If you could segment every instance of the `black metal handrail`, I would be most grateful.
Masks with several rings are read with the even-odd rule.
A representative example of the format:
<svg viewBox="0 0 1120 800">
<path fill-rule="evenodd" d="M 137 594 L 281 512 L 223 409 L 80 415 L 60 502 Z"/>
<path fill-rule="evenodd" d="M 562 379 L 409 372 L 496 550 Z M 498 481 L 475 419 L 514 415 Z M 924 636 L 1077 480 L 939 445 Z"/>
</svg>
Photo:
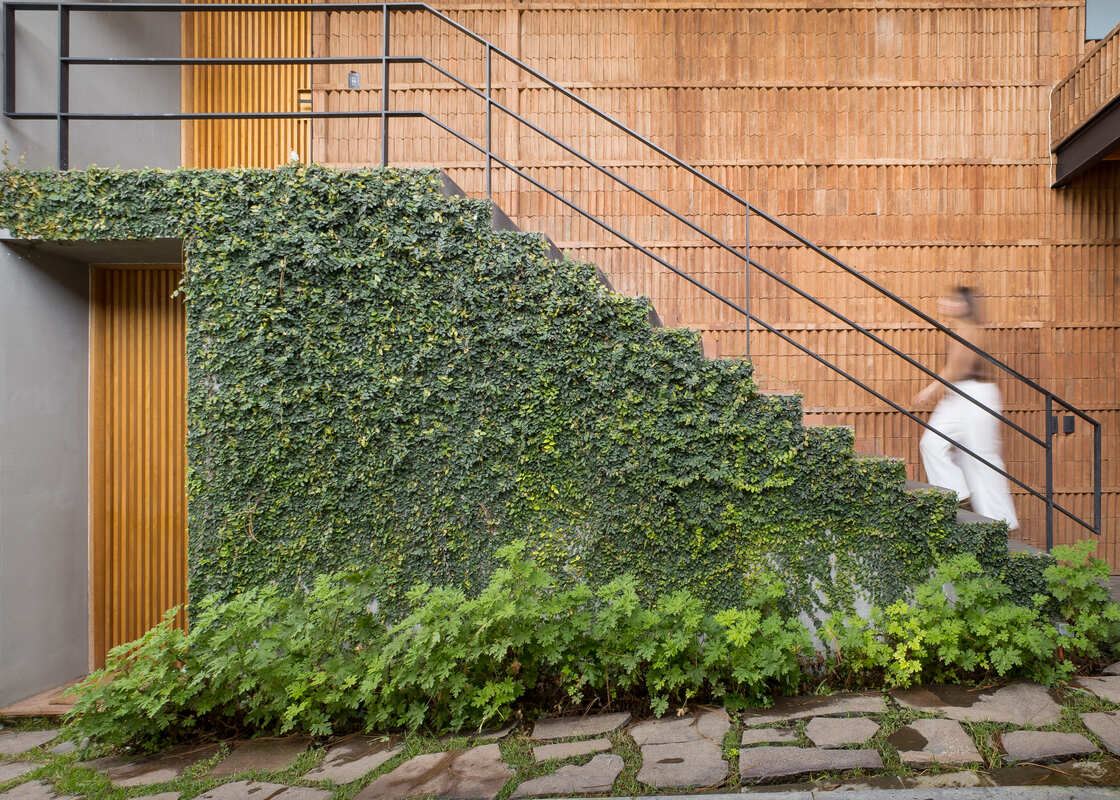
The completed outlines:
<svg viewBox="0 0 1120 800">
<path fill-rule="evenodd" d="M 1047 550 L 1053 543 L 1053 511 L 1057 511 L 1098 536 L 1102 531 L 1101 423 L 963 337 L 708 176 L 449 17 L 424 3 L 223 4 L 41 2 L 37 0 L 5 0 L 3 16 L 5 57 L 4 116 L 15 119 L 54 119 L 58 123 L 59 169 L 68 169 L 70 120 L 332 119 L 349 118 L 380 118 L 382 122 L 382 165 L 388 166 L 389 120 L 396 118 L 424 118 L 485 156 L 487 198 L 492 198 L 492 165 L 497 163 L 745 317 L 749 341 L 749 326 L 751 321 L 812 358 L 1046 503 Z M 746 265 L 748 278 L 753 267 L 994 417 L 1046 451 L 1046 486 L 1044 494 L 972 451 L 862 381 L 758 317 L 746 308 L 717 292 L 542 183 L 492 151 L 493 112 L 496 108 L 705 238 Z M 81 113 L 69 111 L 69 66 L 123 65 L 162 66 L 297 65 L 301 64 L 382 64 L 382 109 L 369 111 L 168 113 L 147 114 Z M 380 56 L 225 58 L 162 57 L 116 58 L 71 57 L 69 53 L 70 12 L 237 13 L 362 11 L 381 12 L 383 51 Z M 752 213 L 970 350 L 1021 384 L 1044 396 L 1046 428 L 1044 438 L 1033 434 L 997 410 L 988 407 L 890 343 L 750 257 L 750 220 Z M 741 205 L 746 215 L 746 252 L 724 241 L 493 98 L 492 79 L 494 53 Z M 422 63 L 486 102 L 486 142 L 484 147 L 424 111 L 399 111 L 389 109 L 390 65 Z M 15 107 L 15 15 L 17 11 L 57 11 L 59 19 L 59 74 L 57 111 L 53 112 L 18 112 Z M 391 56 L 391 13 L 408 11 L 428 13 L 485 48 L 486 91 L 479 90 L 424 56 Z M 1089 523 L 1053 500 L 1053 436 L 1055 432 L 1055 404 L 1080 417 L 1092 427 L 1094 439 L 1094 520 Z"/>
</svg>

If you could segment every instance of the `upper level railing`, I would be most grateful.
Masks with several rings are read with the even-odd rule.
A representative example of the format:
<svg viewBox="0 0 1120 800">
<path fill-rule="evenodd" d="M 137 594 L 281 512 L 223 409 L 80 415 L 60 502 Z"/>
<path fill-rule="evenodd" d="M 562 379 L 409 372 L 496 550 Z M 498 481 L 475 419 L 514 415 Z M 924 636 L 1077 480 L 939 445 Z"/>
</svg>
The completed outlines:
<svg viewBox="0 0 1120 800">
<path fill-rule="evenodd" d="M 40 2 L 36 0 L 7 0 L 3 3 L 5 60 L 4 115 L 12 119 L 55 120 L 58 133 L 58 168 L 69 168 L 69 122 L 76 120 L 155 120 L 322 119 L 372 118 L 380 121 L 381 165 L 390 164 L 390 121 L 402 119 L 423 119 L 477 153 L 484 166 L 486 196 L 492 199 L 494 169 L 499 168 L 522 180 L 744 318 L 749 338 L 752 323 L 1003 476 L 1046 505 L 1046 549 L 1052 547 L 1055 511 L 1098 536 L 1102 525 L 1101 425 L 1098 421 L 938 321 L 698 169 L 447 16 L 422 3 L 341 3 L 241 4 Z M 74 66 L 245 66 L 282 64 L 364 64 L 381 66 L 380 108 L 337 111 L 128 113 L 70 111 L 69 69 Z M 377 55 L 322 57 L 202 58 L 189 57 L 101 58 L 70 56 L 70 14 L 135 12 L 168 13 L 353 12 L 380 13 L 382 52 Z M 1040 489 L 970 450 L 853 373 L 805 345 L 751 310 L 749 283 L 752 272 L 767 279 L 952 392 L 959 395 L 1044 452 L 1046 485 Z M 862 285 L 875 295 L 976 353 L 1001 376 L 1032 395 L 1044 413 L 1044 432 L 1039 436 L 1000 410 L 982 404 L 870 328 L 803 289 L 752 255 L 752 225 L 768 224 L 791 242 Z M 494 147 L 495 115 L 517 123 L 672 220 L 742 266 L 749 285 L 745 300 L 741 303 L 706 284 L 631 235 L 550 186 Z M 592 158 L 499 99 L 493 83 L 495 61 L 513 68 L 691 177 L 739 210 L 743 219 L 742 238 L 716 234 L 694 221 L 695 215 L 675 210 L 601 160 Z M 58 15 L 58 89 L 55 110 L 21 111 L 16 109 L 15 17 L 18 11 L 55 11 Z M 392 108 L 391 66 L 405 64 L 422 65 L 484 104 L 484 130 L 479 137 L 469 137 L 426 110 Z M 418 12 L 435 19 L 476 43 L 485 79 L 477 87 L 423 54 L 393 54 L 393 14 Z M 1093 432 L 1092 523 L 1054 500 L 1054 440 L 1060 408 L 1086 422 Z"/>
<path fill-rule="evenodd" d="M 1064 79 L 1057 83 L 1052 91 L 1050 115 L 1050 146 L 1054 149 L 1120 94 L 1120 25 L 1117 25 L 1085 55 L 1075 68 Z"/>
</svg>

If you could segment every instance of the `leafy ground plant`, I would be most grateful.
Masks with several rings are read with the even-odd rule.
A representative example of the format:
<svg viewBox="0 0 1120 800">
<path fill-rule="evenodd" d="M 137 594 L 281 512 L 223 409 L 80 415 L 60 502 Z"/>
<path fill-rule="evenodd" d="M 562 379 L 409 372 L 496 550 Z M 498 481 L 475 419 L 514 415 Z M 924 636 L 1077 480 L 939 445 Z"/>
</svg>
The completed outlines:
<svg viewBox="0 0 1120 800">
<path fill-rule="evenodd" d="M 661 714 L 702 701 L 731 706 L 768 704 L 773 695 L 803 690 L 811 674 L 819 690 L 850 685 L 903 686 L 925 681 L 962 681 L 1025 677 L 1052 685 L 1112 650 L 1120 611 L 1100 590 L 1098 572 L 1083 546 L 1059 553 L 1059 563 L 1046 573 L 1048 593 L 1029 608 L 1011 602 L 1007 585 L 986 573 L 974 557 L 962 554 L 944 561 L 908 601 L 872 609 L 867 618 L 832 618 L 817 632 L 828 652 L 817 654 L 804 625 L 781 610 L 785 589 L 774 577 L 760 576 L 743 588 L 744 607 L 709 611 L 699 598 L 682 589 L 651 602 L 641 599 L 633 576 L 623 576 L 597 589 L 561 581 L 526 554 L 527 544 L 520 540 L 498 550 L 501 565 L 473 598 L 460 588 L 417 585 L 407 596 L 412 610 L 396 621 L 386 618 L 376 598 L 376 581 L 367 574 L 321 575 L 309 589 L 290 592 L 275 586 L 255 587 L 227 600 L 207 598 L 187 634 L 173 626 L 174 613 L 138 640 L 112 650 L 106 666 L 75 689 L 78 700 L 68 720 L 70 737 L 113 747 L 148 749 L 202 735 L 303 732 L 318 736 L 359 730 L 448 732 L 477 730 L 513 716 L 600 706 Z"/>
<path fill-rule="evenodd" d="M 874 607 L 867 617 L 835 616 L 827 620 L 821 631 L 829 652 L 828 675 L 843 685 L 859 684 L 861 675 L 888 686 L 908 686 L 921 682 L 1023 677 L 1050 685 L 1064 681 L 1081 665 L 1113 654 L 1120 637 L 1120 607 L 1110 601 L 1106 587 L 1107 563 L 1089 556 L 1094 544 L 1086 541 L 1076 546 L 1055 548 L 1056 564 L 1045 569 L 1046 593 L 1036 595 L 1031 608 L 1012 602 L 1007 584 L 986 572 L 973 555 L 961 554 L 941 562 L 930 579 L 917 588 L 912 601 L 897 601 L 882 609 Z"/>
</svg>

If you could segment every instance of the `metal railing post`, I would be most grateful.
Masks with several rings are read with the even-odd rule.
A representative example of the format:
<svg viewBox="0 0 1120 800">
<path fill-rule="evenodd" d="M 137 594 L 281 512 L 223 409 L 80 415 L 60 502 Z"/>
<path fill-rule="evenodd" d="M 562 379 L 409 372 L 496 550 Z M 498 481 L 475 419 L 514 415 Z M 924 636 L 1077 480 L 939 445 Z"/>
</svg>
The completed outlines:
<svg viewBox="0 0 1120 800">
<path fill-rule="evenodd" d="M 750 336 L 751 332 L 750 323 L 751 295 L 751 279 L 750 246 L 751 241 L 750 232 L 750 227 L 751 209 L 749 205 L 746 207 L 745 230 L 745 235 L 746 239 L 745 248 L 746 261 L 745 282 L 745 308 L 747 313 L 746 318 L 746 343 L 745 354 L 748 361 L 751 357 L 751 349 Z"/>
<path fill-rule="evenodd" d="M 1094 422 L 1093 428 L 1094 432 L 1094 531 L 1098 536 L 1103 534 L 1102 503 L 1102 431 L 1100 422 Z"/>
<path fill-rule="evenodd" d="M 58 7 L 58 111 L 57 118 L 58 140 L 58 170 L 69 170 L 69 119 L 66 115 L 69 111 L 69 63 L 65 60 L 69 57 L 70 37 L 70 24 L 69 9 L 60 3 Z"/>
<path fill-rule="evenodd" d="M 390 39 L 390 17 L 389 6 L 386 2 L 382 4 L 383 17 L 383 45 L 382 78 L 382 167 L 387 167 L 389 160 L 389 119 L 388 112 L 390 108 L 389 99 L 389 91 L 390 77 L 389 73 Z"/>
<path fill-rule="evenodd" d="M 486 72 L 486 101 L 487 105 L 486 116 L 486 151 L 485 178 L 487 199 L 492 202 L 492 114 L 493 107 L 492 88 L 492 45 L 487 41 L 486 48 L 485 66 Z"/>
<path fill-rule="evenodd" d="M 1051 395 L 1047 394 L 1045 404 L 1045 421 L 1046 485 L 1046 553 L 1050 552 L 1053 546 L 1053 513 L 1054 509 L 1053 494 L 1053 437 L 1054 433 L 1053 400 Z"/>
<path fill-rule="evenodd" d="M 15 8 L 5 4 L 4 8 L 3 29 L 4 64 L 4 113 L 9 114 L 15 112 L 16 96 L 15 72 L 16 68 L 15 49 Z"/>
</svg>

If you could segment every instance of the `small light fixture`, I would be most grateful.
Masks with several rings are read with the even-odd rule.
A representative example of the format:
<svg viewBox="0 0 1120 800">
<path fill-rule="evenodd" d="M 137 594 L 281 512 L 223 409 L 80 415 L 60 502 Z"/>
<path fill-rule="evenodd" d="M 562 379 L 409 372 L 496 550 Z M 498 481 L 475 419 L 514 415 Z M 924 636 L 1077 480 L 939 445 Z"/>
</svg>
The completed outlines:
<svg viewBox="0 0 1120 800">
<path fill-rule="evenodd" d="M 354 70 L 348 73 L 348 88 L 352 90 L 360 89 L 360 74 Z"/>
</svg>

